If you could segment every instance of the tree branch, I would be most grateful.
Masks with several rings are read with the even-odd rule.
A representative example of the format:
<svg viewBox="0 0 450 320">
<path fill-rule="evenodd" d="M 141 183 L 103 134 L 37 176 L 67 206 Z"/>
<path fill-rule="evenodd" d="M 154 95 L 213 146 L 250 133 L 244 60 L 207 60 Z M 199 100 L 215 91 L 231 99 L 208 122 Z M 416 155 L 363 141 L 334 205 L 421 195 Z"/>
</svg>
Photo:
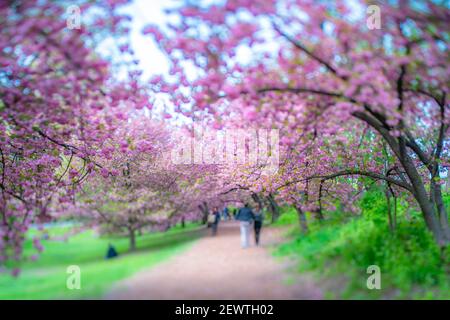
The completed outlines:
<svg viewBox="0 0 450 320">
<path fill-rule="evenodd" d="M 346 78 L 338 75 L 336 69 L 328 62 L 316 55 L 310 50 L 303 45 L 303 44 L 292 37 L 283 31 L 281 29 L 276 23 L 272 21 L 272 25 L 275 30 L 283 37 L 296 47 L 296 48 L 300 50 L 316 61 L 323 65 L 326 69 L 332 73 L 340 78 L 345 80 Z"/>
<path fill-rule="evenodd" d="M 278 188 L 278 189 L 293 184 L 300 182 L 307 181 L 314 179 L 330 180 L 341 176 L 348 176 L 355 175 L 366 176 L 378 180 L 383 180 L 389 182 L 405 189 L 411 192 L 413 190 L 411 185 L 395 179 L 388 177 L 384 175 L 368 171 L 358 170 L 348 169 L 350 170 L 345 170 L 341 171 L 328 175 L 313 175 L 299 180 L 291 181 Z"/>
</svg>

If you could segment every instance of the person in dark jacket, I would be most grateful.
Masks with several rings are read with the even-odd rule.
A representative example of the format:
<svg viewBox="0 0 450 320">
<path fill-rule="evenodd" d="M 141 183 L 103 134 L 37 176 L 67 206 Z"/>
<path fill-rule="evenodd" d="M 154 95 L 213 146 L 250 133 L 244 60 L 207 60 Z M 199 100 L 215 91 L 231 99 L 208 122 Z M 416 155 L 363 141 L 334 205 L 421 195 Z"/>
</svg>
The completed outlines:
<svg viewBox="0 0 450 320">
<path fill-rule="evenodd" d="M 229 219 L 230 218 L 229 211 L 228 207 L 224 207 L 222 214 L 223 218 L 225 221 Z"/>
<path fill-rule="evenodd" d="M 106 259 L 110 259 L 118 256 L 118 254 L 116 250 L 112 244 L 111 243 L 108 245 L 107 256 L 106 254 Z"/>
<path fill-rule="evenodd" d="M 249 242 L 250 226 L 252 222 L 254 219 L 254 214 L 248 203 L 246 203 L 244 207 L 239 209 L 239 210 L 236 216 L 236 220 L 240 221 L 241 240 L 241 244 L 242 248 L 246 248 L 249 246 Z"/>
<path fill-rule="evenodd" d="M 218 226 L 220 219 L 220 213 L 217 207 L 216 206 L 213 210 L 212 214 L 214 215 L 214 220 L 212 224 L 211 223 L 212 230 L 212 234 L 214 237 L 217 233 Z"/>
<path fill-rule="evenodd" d="M 260 209 L 256 211 L 254 215 L 254 226 L 255 242 L 257 246 L 259 245 L 261 229 L 262 229 L 263 222 L 264 218 L 262 208 L 258 208 Z"/>
</svg>

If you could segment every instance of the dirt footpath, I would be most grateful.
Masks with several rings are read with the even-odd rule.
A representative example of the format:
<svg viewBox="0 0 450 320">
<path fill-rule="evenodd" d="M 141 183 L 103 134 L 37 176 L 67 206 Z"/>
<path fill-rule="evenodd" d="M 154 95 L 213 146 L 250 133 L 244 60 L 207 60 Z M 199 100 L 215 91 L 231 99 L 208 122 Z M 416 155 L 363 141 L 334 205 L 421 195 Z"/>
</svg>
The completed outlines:
<svg viewBox="0 0 450 320">
<path fill-rule="evenodd" d="M 239 223 L 234 222 L 220 222 L 217 236 L 213 237 L 208 235 L 195 242 L 192 247 L 177 256 L 150 269 L 140 272 L 129 278 L 114 285 L 111 291 L 106 295 L 104 299 L 319 299 L 323 297 L 321 290 L 315 285 L 313 280 L 306 276 L 300 276 L 291 270 L 296 267 L 286 261 L 276 260 L 271 254 L 269 248 L 281 239 L 282 233 L 280 229 L 266 228 L 262 230 L 262 243 L 261 247 L 256 247 L 253 240 L 251 248 L 243 249 L 240 246 Z"/>
</svg>

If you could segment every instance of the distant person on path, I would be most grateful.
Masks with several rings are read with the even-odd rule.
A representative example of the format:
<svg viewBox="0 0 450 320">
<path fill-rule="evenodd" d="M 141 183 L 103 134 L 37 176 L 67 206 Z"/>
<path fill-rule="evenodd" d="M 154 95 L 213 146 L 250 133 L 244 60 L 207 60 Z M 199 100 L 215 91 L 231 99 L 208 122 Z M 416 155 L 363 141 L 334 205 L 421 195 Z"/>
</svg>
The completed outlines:
<svg viewBox="0 0 450 320">
<path fill-rule="evenodd" d="M 220 213 L 217 207 L 214 207 L 212 214 L 211 221 L 212 234 L 214 237 L 217 233 L 218 226 L 220 219 Z"/>
<path fill-rule="evenodd" d="M 254 215 L 254 227 L 255 241 L 257 246 L 259 245 L 260 239 L 260 235 L 263 223 L 264 218 L 262 208 L 260 207 L 256 212 Z"/>
<path fill-rule="evenodd" d="M 229 211 L 228 207 L 225 207 L 223 210 L 223 218 L 225 221 L 229 219 L 230 218 Z"/>
<path fill-rule="evenodd" d="M 118 256 L 118 254 L 116 250 L 112 244 L 111 243 L 108 245 L 107 256 L 106 254 L 106 259 L 110 259 Z"/>
<path fill-rule="evenodd" d="M 234 219 L 236 219 L 237 210 L 235 207 L 232 212 L 233 218 Z"/>
<path fill-rule="evenodd" d="M 241 240 L 241 244 L 242 248 L 247 248 L 249 245 L 249 240 L 250 228 L 252 220 L 254 220 L 254 214 L 248 203 L 246 203 L 244 207 L 239 209 L 236 216 L 236 220 L 240 221 Z"/>
</svg>

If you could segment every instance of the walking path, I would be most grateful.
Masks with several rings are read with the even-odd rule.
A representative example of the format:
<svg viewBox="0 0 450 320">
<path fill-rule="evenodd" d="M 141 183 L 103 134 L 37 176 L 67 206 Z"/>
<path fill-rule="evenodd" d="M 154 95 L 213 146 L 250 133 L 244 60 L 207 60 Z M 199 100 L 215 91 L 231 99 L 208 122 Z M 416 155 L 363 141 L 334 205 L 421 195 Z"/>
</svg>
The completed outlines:
<svg viewBox="0 0 450 320">
<path fill-rule="evenodd" d="M 281 240 L 283 231 L 279 229 L 267 228 L 262 230 L 262 246 L 242 249 L 240 245 L 239 225 L 236 221 L 220 222 L 217 237 L 206 236 L 195 242 L 191 248 L 177 256 L 151 269 L 140 272 L 129 278 L 114 285 L 111 291 L 106 295 L 105 299 L 319 299 L 324 296 L 312 279 L 306 276 L 301 276 L 292 271 L 295 266 L 286 262 L 276 260 L 271 254 L 269 248 Z"/>
</svg>

